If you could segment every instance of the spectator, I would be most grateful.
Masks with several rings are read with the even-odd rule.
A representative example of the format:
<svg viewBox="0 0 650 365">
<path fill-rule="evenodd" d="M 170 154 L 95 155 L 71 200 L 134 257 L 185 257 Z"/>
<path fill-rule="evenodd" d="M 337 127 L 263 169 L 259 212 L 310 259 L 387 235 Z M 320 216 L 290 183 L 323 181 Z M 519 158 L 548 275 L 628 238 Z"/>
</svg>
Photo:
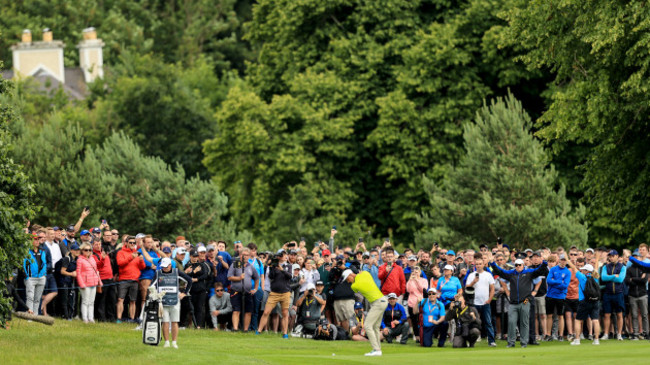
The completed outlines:
<svg viewBox="0 0 650 365">
<path fill-rule="evenodd" d="M 270 293 L 261 319 L 258 328 L 258 330 L 254 333 L 259 334 L 261 329 L 265 328 L 270 314 L 277 304 L 280 302 L 282 314 L 282 325 L 283 339 L 288 339 L 288 327 L 289 315 L 290 297 L 291 295 L 290 290 L 291 274 L 280 266 L 283 261 L 278 261 L 280 262 L 269 265 Z M 275 260 L 283 260 L 284 254 L 284 250 L 276 256 Z"/>
<path fill-rule="evenodd" d="M 98 240 L 92 244 L 92 256 L 101 279 L 103 286 L 97 289 L 95 299 L 95 304 L 96 318 L 100 321 L 113 321 L 115 313 L 115 304 L 117 296 L 116 289 L 114 285 L 111 261 L 107 253 L 103 251 L 103 247 L 101 242 Z"/>
<path fill-rule="evenodd" d="M 324 298 L 317 292 L 314 284 L 308 284 L 306 289 L 296 302 L 298 309 L 298 317 L 297 324 L 301 326 L 303 334 L 308 334 L 312 336 L 318 325 L 318 322 L 324 310 L 326 302 Z"/>
<path fill-rule="evenodd" d="M 214 285 L 215 293 L 216 294 L 209 299 L 209 307 L 215 331 L 226 329 L 232 322 L 232 306 L 229 292 L 225 292 L 222 282 L 216 282 Z"/>
<path fill-rule="evenodd" d="M 552 341 L 551 333 L 554 317 L 559 317 L 558 332 L 558 339 L 563 342 L 564 324 L 564 319 L 561 314 L 564 310 L 564 302 L 572 275 L 570 271 L 566 266 L 567 260 L 565 254 L 559 254 L 559 264 L 551 268 L 547 277 L 547 293 L 546 304 L 547 324 L 546 341 Z"/>
<path fill-rule="evenodd" d="M 647 338 L 648 332 L 648 300 L 647 289 L 648 278 L 643 268 L 637 265 L 630 265 L 626 271 L 625 283 L 629 288 L 629 297 L 631 317 L 633 331 L 632 340 L 637 340 L 642 337 Z M 635 251 L 633 255 L 635 259 L 640 260 L 639 252 Z M 639 323 L 639 315 L 641 318 L 641 323 Z M 640 327 L 643 332 L 640 334 Z"/>
<path fill-rule="evenodd" d="M 128 311 L 129 317 L 128 322 L 135 322 L 136 303 L 138 291 L 138 279 L 145 264 L 143 260 L 139 259 L 139 254 L 136 249 L 136 239 L 132 236 L 128 236 L 126 244 L 122 246 L 121 250 L 116 254 L 116 259 L 119 269 L 118 297 L 116 306 L 117 312 L 117 323 L 122 323 L 122 317 L 124 309 L 124 300 L 128 295 L 129 301 L 129 307 Z"/>
<path fill-rule="evenodd" d="M 70 320 L 74 317 L 76 305 L 76 295 L 77 291 L 74 287 L 76 286 L 77 266 L 77 260 L 80 254 L 80 246 L 76 243 L 71 243 L 69 247 L 69 253 L 62 260 L 60 272 L 62 278 L 61 281 L 61 289 L 62 293 L 61 298 L 63 313 L 63 318 Z"/>
<path fill-rule="evenodd" d="M 153 282 L 159 293 L 165 293 L 161 301 L 163 305 L 162 332 L 165 342 L 163 347 L 170 347 L 169 339 L 170 325 L 171 323 L 171 333 L 172 341 L 171 346 L 178 349 L 177 342 L 177 338 L 179 329 L 180 311 L 180 302 L 187 294 L 191 287 L 192 279 L 182 271 L 172 267 L 172 260 L 169 258 L 162 258 L 159 263 L 161 270 L 156 270 Z M 181 279 L 186 284 L 184 290 L 181 287 L 180 283 Z"/>
<path fill-rule="evenodd" d="M 393 339 L 400 336 L 400 343 L 404 345 L 407 343 L 409 335 L 409 328 L 407 318 L 407 311 L 402 305 L 398 303 L 398 297 L 396 293 L 388 293 L 388 305 L 384 312 L 381 325 L 383 337 L 388 343 L 392 343 Z"/>
<path fill-rule="evenodd" d="M 444 276 L 438 280 L 436 289 L 440 296 L 440 300 L 442 301 L 446 308 L 448 308 L 450 303 L 453 301 L 456 296 L 462 294 L 462 286 L 459 279 L 452 275 L 454 271 L 454 267 L 450 265 L 444 265 Z"/>
<path fill-rule="evenodd" d="M 622 313 L 625 307 L 624 303 L 623 292 L 624 285 L 623 284 L 626 274 L 626 267 L 622 264 L 618 262 L 618 254 L 616 250 L 611 250 L 607 256 L 607 264 L 602 268 L 601 277 L 601 283 L 605 285 L 602 304 L 604 316 L 604 333 L 600 340 L 606 340 L 609 338 L 608 334 L 611 318 L 611 314 L 615 313 L 617 317 L 617 329 L 616 336 L 617 340 L 622 341 L 623 315 Z"/>
<path fill-rule="evenodd" d="M 81 315 L 84 323 L 94 323 L 94 304 L 97 287 L 101 287 L 102 284 L 95 260 L 91 258 L 92 253 L 92 249 L 90 245 L 86 243 L 83 243 L 80 248 L 82 253 L 77 260 L 77 271 L 76 280 L 80 290 L 82 300 L 81 303 Z"/>
<path fill-rule="evenodd" d="M 449 310 L 445 315 L 445 321 L 450 322 L 453 320 L 456 327 L 453 343 L 454 348 L 474 347 L 477 340 L 480 335 L 480 331 L 481 321 L 480 316 L 476 308 L 467 305 L 465 299 L 462 295 L 458 295 L 457 301 L 451 303 Z"/>
<path fill-rule="evenodd" d="M 529 315 L 531 295 L 533 296 L 537 293 L 532 292 L 532 283 L 535 278 L 546 273 L 541 269 L 546 268 L 547 263 L 543 262 L 539 268 L 535 269 L 524 269 L 524 261 L 518 258 L 515 262 L 515 270 L 503 270 L 492 261 L 491 267 L 494 273 L 509 281 L 510 285 L 510 310 L 508 314 L 508 347 L 514 347 L 516 339 L 516 328 L 519 321 L 520 344 L 522 348 L 527 347 L 529 334 Z"/>
<path fill-rule="evenodd" d="M 216 267 L 216 276 L 215 280 L 223 284 L 224 288 L 227 288 L 231 285 L 227 278 L 229 269 L 232 264 L 233 260 L 230 254 L 226 250 L 226 245 L 225 241 L 221 240 L 217 242 L 217 257 L 218 263 Z"/>
<path fill-rule="evenodd" d="M 595 335 L 593 345 L 599 345 L 598 333 L 600 332 L 599 319 L 599 304 L 600 294 L 598 284 L 598 268 L 595 269 L 591 264 L 585 264 L 578 272 L 575 266 L 571 263 L 571 271 L 574 272 L 579 281 L 579 300 L 578 311 L 575 322 L 576 336 L 570 345 L 580 345 L 580 337 L 579 335 L 582 331 L 583 321 L 587 320 L 591 320 Z M 593 295 L 587 295 L 589 288 L 593 288 Z M 593 273 L 593 280 L 592 285 L 588 285 L 588 282 L 591 278 Z"/>
<path fill-rule="evenodd" d="M 244 312 L 244 322 L 243 331 L 247 332 L 250 324 L 254 303 L 253 297 L 257 291 L 260 278 L 258 273 L 254 266 L 249 263 L 250 251 L 247 247 L 240 251 L 240 261 L 235 262 L 230 268 L 228 274 L 228 280 L 232 282 L 231 289 L 232 291 L 231 300 L 233 308 L 233 330 L 237 331 L 239 328 L 240 313 Z"/>
<path fill-rule="evenodd" d="M 193 322 L 196 329 L 201 329 L 204 325 L 204 311 L 207 293 L 206 280 L 209 274 L 209 269 L 205 263 L 199 261 L 199 253 L 197 249 L 193 249 L 190 253 L 190 260 L 185 268 L 185 273 L 191 277 L 192 284 L 190 291 L 191 311 L 193 315 Z"/>
<path fill-rule="evenodd" d="M 403 296 L 406 291 L 406 283 L 403 269 L 395 261 L 395 253 L 392 247 L 388 247 L 383 250 L 385 253 L 385 263 L 379 267 L 378 276 L 381 281 L 381 286 L 380 290 L 386 295 L 390 293 L 394 293 L 399 296 Z"/>
<path fill-rule="evenodd" d="M 159 258 L 154 247 L 154 241 L 151 235 L 143 235 L 142 246 L 137 251 L 144 261 L 144 266 L 141 270 L 139 278 L 139 284 L 142 312 L 144 312 L 145 303 L 147 296 L 147 291 L 155 276 L 155 272 L 157 269 L 156 265 L 142 257 L 142 255 L 145 250 L 150 257 L 155 259 Z M 137 236 L 136 237 L 136 243 L 137 241 Z"/>
<path fill-rule="evenodd" d="M 45 286 L 42 295 L 42 301 L 40 308 L 43 316 L 48 316 L 47 310 L 48 304 L 58 295 L 58 289 L 56 283 L 56 279 L 54 275 L 55 267 L 56 262 L 53 261 L 52 254 L 46 241 L 47 237 L 47 229 L 38 229 L 38 237 L 40 245 L 40 250 L 44 252 L 47 270 Z M 58 249 L 58 245 L 52 245 L 54 246 Z"/>
<path fill-rule="evenodd" d="M 428 288 L 427 280 L 421 276 L 421 268 L 418 266 L 414 266 L 411 274 L 407 282 L 406 287 L 408 295 L 407 306 L 408 304 L 408 310 L 411 326 L 413 329 L 414 341 L 419 342 L 420 341 L 419 320 L 419 313 L 418 304 L 422 301 L 424 294 Z"/>
<path fill-rule="evenodd" d="M 421 320 L 420 334 L 421 344 L 424 347 L 432 347 L 434 336 L 438 338 L 438 347 L 444 347 L 447 336 L 448 326 L 448 322 L 445 321 L 445 308 L 441 301 L 438 300 L 438 294 L 436 289 L 432 287 L 427 292 L 427 298 L 418 303 Z"/>
<path fill-rule="evenodd" d="M 181 247 L 174 251 L 176 252 L 174 259 L 177 268 L 183 268 L 184 264 L 183 263 L 187 253 L 185 248 Z"/>
<path fill-rule="evenodd" d="M 477 270 L 469 274 L 466 281 L 466 288 L 474 288 L 474 307 L 480 315 L 481 322 L 485 327 L 487 333 L 488 343 L 490 347 L 496 347 L 494 332 L 492 325 L 492 320 L 490 304 L 494 296 L 494 287 L 495 281 L 492 274 L 484 270 L 485 267 L 483 258 L 478 258 L 473 260 Z"/>
<path fill-rule="evenodd" d="M 350 320 L 351 336 L 352 340 L 357 341 L 368 341 L 367 333 L 364 327 L 365 323 L 366 315 L 363 304 L 360 302 L 356 302 L 354 306 L 355 313 Z"/>
<path fill-rule="evenodd" d="M 259 280 L 258 279 L 256 290 L 253 296 L 253 308 L 250 327 L 248 330 L 256 331 L 257 329 L 260 315 L 261 305 L 264 299 L 265 275 L 265 266 L 262 260 L 258 256 L 257 245 L 254 243 L 249 243 L 247 246 L 251 255 L 248 260 L 249 264 L 251 264 L 257 272 Z"/>
<path fill-rule="evenodd" d="M 301 276 L 304 280 L 300 287 L 300 296 L 308 289 L 306 289 L 309 284 L 315 287 L 316 282 L 320 280 L 320 276 L 318 271 L 315 266 L 315 262 L 312 260 L 306 260 L 304 266 L 304 267 L 301 271 Z"/>
<path fill-rule="evenodd" d="M 46 283 L 47 267 L 47 255 L 44 251 L 40 249 L 40 239 L 39 235 L 34 235 L 32 239 L 32 248 L 29 250 L 27 258 L 24 259 L 23 263 L 23 267 L 26 277 L 25 281 L 26 293 L 26 302 L 29 314 L 38 314 L 42 295 Z M 45 238 L 43 233 L 43 240 Z"/>
</svg>

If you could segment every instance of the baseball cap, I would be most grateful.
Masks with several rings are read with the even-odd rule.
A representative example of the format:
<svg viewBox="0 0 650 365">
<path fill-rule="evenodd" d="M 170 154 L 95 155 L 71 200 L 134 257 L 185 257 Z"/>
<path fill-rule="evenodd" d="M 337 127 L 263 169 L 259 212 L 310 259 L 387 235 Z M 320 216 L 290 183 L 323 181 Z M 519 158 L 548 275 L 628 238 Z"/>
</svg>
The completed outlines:
<svg viewBox="0 0 650 365">
<path fill-rule="evenodd" d="M 389 293 L 387 297 L 390 299 L 396 299 L 399 297 L 394 293 Z"/>
<path fill-rule="evenodd" d="M 359 309 L 363 309 L 363 304 L 359 302 L 355 302 L 354 307 L 355 310 Z"/>
<path fill-rule="evenodd" d="M 194 249 L 190 251 L 190 256 L 195 257 L 199 256 L 198 251 Z"/>
<path fill-rule="evenodd" d="M 197 252 L 205 252 L 208 250 L 204 247 L 206 246 L 200 246 L 197 248 Z"/>
<path fill-rule="evenodd" d="M 137 233 L 139 234 L 136 234 L 135 238 L 138 239 L 145 238 L 146 236 L 146 235 L 142 233 Z"/>
<path fill-rule="evenodd" d="M 180 254 L 184 254 L 186 253 L 186 249 L 184 247 L 179 247 L 181 248 L 178 248 L 176 253 L 178 254 L 176 255 Z"/>
<path fill-rule="evenodd" d="M 91 233 L 87 230 L 82 230 L 80 234 L 81 236 L 86 235 Z"/>
<path fill-rule="evenodd" d="M 74 243 L 72 244 L 70 249 L 73 250 L 79 250 L 80 248 L 78 244 L 76 243 Z"/>
<path fill-rule="evenodd" d="M 484 243 L 479 245 L 479 249 L 484 248 L 489 248 L 487 244 Z"/>
<path fill-rule="evenodd" d="M 331 254 L 330 250 L 326 249 L 325 248 L 322 252 L 322 256 L 330 256 Z"/>
<path fill-rule="evenodd" d="M 306 287 L 306 290 L 315 290 L 315 285 L 312 283 L 308 283 Z"/>
<path fill-rule="evenodd" d="M 436 288 L 432 288 L 434 287 L 430 288 L 426 291 L 429 293 L 434 292 L 432 293 L 437 293 L 437 292 Z"/>
<path fill-rule="evenodd" d="M 454 268 L 452 265 L 445 265 L 443 269 L 444 270 L 452 270 L 453 272 Z"/>
<path fill-rule="evenodd" d="M 559 255 L 559 259 L 562 260 L 566 260 L 566 255 L 563 253 Z"/>
<path fill-rule="evenodd" d="M 53 229 L 53 231 L 58 231 L 61 229 L 57 226 L 55 226 L 51 229 Z"/>
<path fill-rule="evenodd" d="M 514 264 L 517 265 L 524 265 L 524 261 L 522 259 L 518 259 L 516 260 L 515 260 Z"/>
<path fill-rule="evenodd" d="M 343 270 L 342 276 L 342 280 L 345 281 L 349 275 L 353 273 L 352 270 L 348 269 L 347 268 L 344 272 Z"/>
<path fill-rule="evenodd" d="M 635 249 L 632 254 L 632 256 L 639 256 L 639 252 L 638 249 Z"/>
<path fill-rule="evenodd" d="M 452 250 L 448 250 L 446 254 L 448 255 L 455 256 L 455 252 Z"/>
<path fill-rule="evenodd" d="M 214 245 L 211 244 L 207 246 L 207 251 L 214 251 L 216 249 Z"/>
<path fill-rule="evenodd" d="M 290 255 L 294 255 L 298 253 L 298 251 L 294 249 L 291 249 L 289 252 Z"/>
<path fill-rule="evenodd" d="M 73 232 L 75 230 L 74 225 L 68 225 L 66 229 L 69 232 Z"/>
<path fill-rule="evenodd" d="M 586 252 L 590 252 L 594 253 L 594 249 L 592 248 L 588 248 L 584 251 Z"/>
<path fill-rule="evenodd" d="M 532 254 L 533 250 L 529 248 L 528 248 L 523 251 L 526 253 L 531 252 Z"/>
<path fill-rule="evenodd" d="M 172 262 L 170 258 L 163 258 L 160 262 L 160 266 L 163 268 L 165 268 L 171 265 Z"/>
<path fill-rule="evenodd" d="M 170 247 L 164 247 L 162 250 L 162 252 L 166 253 L 170 253 L 172 252 Z"/>
<path fill-rule="evenodd" d="M 608 256 L 614 256 L 614 255 L 618 256 L 618 252 L 615 250 L 611 250 L 610 252 L 609 250 Z"/>
<path fill-rule="evenodd" d="M 346 258 L 342 255 L 340 255 L 336 256 L 337 261 L 338 260 L 342 260 Z"/>
<path fill-rule="evenodd" d="M 585 270 L 589 272 L 593 272 L 594 270 L 593 266 L 591 264 L 588 264 L 584 265 L 581 269 L 581 270 Z"/>
<path fill-rule="evenodd" d="M 534 253 L 533 251 L 533 256 L 537 256 L 540 257 L 542 256 L 540 251 L 535 251 Z"/>
<path fill-rule="evenodd" d="M 409 261 L 417 261 L 417 257 L 414 255 L 410 255 L 408 258 Z"/>
<path fill-rule="evenodd" d="M 92 229 L 92 233 L 98 234 L 102 232 L 101 231 L 99 228 L 96 227 Z"/>
<path fill-rule="evenodd" d="M 292 265 L 292 270 L 301 269 L 300 266 L 301 265 L 295 264 Z"/>
<path fill-rule="evenodd" d="M 316 280 L 316 285 L 324 285 L 324 282 L 320 280 L 318 280 L 317 282 Z"/>
</svg>

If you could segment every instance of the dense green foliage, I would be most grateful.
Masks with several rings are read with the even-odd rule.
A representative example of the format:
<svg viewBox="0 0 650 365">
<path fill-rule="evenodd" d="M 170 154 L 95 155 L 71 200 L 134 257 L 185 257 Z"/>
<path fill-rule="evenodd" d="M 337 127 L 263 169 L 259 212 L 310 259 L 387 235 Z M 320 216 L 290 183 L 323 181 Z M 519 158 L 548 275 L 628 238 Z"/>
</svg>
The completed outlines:
<svg viewBox="0 0 650 365">
<path fill-rule="evenodd" d="M 585 243 L 584 222 L 589 228 L 588 244 L 614 246 L 648 239 L 649 132 L 645 92 L 648 88 L 648 7 L 639 1 L 626 2 L 494 0 L 261 0 L 177 1 L 1 0 L 0 59 L 11 66 L 10 45 L 18 41 L 22 29 L 31 28 L 36 41 L 47 26 L 65 43 L 65 66 L 77 67 L 81 29 L 93 25 L 104 42 L 105 79 L 90 85 L 91 93 L 85 101 L 72 102 L 58 89 L 44 95 L 29 79 L 17 83 L 15 96 L 0 98 L 16 106 L 22 118 L 8 125 L 18 158 L 37 187 L 42 223 L 63 224 L 75 219 L 86 200 L 106 200 L 92 214 L 104 211 L 121 230 L 154 230 L 163 235 L 186 231 L 200 238 L 213 234 L 233 238 L 236 229 L 248 231 L 257 242 L 271 243 L 299 238 L 326 239 L 330 226 L 338 226 L 338 242 L 350 245 L 360 236 L 372 244 L 385 235 L 404 245 L 429 246 L 433 240 L 456 244 L 490 241 L 499 234 L 518 244 Z M 477 113 L 487 126 L 492 119 L 482 106 L 509 92 L 524 105 L 509 111 L 525 125 L 518 134 L 529 156 L 509 163 L 540 170 L 510 180 L 480 169 L 480 156 L 472 154 L 469 132 L 478 133 L 472 119 Z M 540 186 L 548 201 L 531 200 L 531 211 L 510 209 L 503 203 L 512 191 L 493 192 L 507 181 L 534 195 L 531 186 Z M 470 233 L 450 210 L 443 216 L 439 212 L 442 197 L 476 221 L 462 223 L 484 227 Z M 450 183 L 464 174 L 482 178 L 483 190 L 462 194 L 468 185 Z M 494 204 L 479 207 L 473 197 L 488 193 Z M 483 219 L 500 206 L 499 224 Z M 195 212 L 179 201 L 194 201 Z M 528 130 L 546 146 L 546 151 L 528 134 Z M 155 193 L 140 185 L 146 180 Z"/>
<path fill-rule="evenodd" d="M 20 266 L 31 244 L 30 240 L 24 230 L 26 221 L 34 216 L 33 186 L 29 183 L 19 164 L 15 163 L 11 156 L 11 150 L 16 147 L 11 144 L 10 124 L 18 123 L 20 118 L 13 105 L 8 102 L 7 94 L 11 93 L 10 83 L 0 78 L 0 327 L 4 327 L 8 315 L 12 310 L 9 297 L 1 294 L 6 292 L 5 279 L 13 277 L 16 267 Z"/>
<path fill-rule="evenodd" d="M 530 119 L 518 101 L 509 94 L 505 101 L 501 99 L 482 107 L 477 113 L 474 123 L 466 123 L 464 130 L 465 156 L 439 185 L 425 178 L 425 186 L 431 206 L 425 210 L 420 220 L 426 229 L 418 238 L 424 243 L 439 240 L 444 247 L 461 248 L 494 241 L 500 236 L 512 247 L 522 250 L 528 248 L 554 247 L 568 243 L 583 247 L 587 241 L 587 228 L 583 223 L 584 207 L 574 211 L 566 198 L 563 185 L 558 191 L 553 190 L 558 175 L 553 166 L 548 167 L 547 156 L 541 144 L 530 133 Z"/>
</svg>

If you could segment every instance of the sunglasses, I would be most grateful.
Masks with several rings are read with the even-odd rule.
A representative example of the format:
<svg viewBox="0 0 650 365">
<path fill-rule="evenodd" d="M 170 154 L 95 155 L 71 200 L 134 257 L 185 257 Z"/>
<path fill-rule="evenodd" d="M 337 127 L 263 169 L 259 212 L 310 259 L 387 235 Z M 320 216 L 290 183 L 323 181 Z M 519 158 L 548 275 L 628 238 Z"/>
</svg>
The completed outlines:
<svg viewBox="0 0 650 365">
<path fill-rule="evenodd" d="M 429 296 L 435 295 L 435 293 L 428 293 L 428 297 Z"/>
<path fill-rule="evenodd" d="M 577 256 L 579 255 L 575 253 L 571 253 L 570 256 Z"/>
<path fill-rule="evenodd" d="M 135 241 L 129 241 L 128 244 L 133 245 L 137 244 L 136 243 Z"/>
<path fill-rule="evenodd" d="M 521 264 L 515 264 L 515 267 L 524 266 Z"/>
<path fill-rule="evenodd" d="M 215 290 L 215 292 L 221 292 L 225 291 L 222 289 L 218 289 L 220 290 Z"/>
<path fill-rule="evenodd" d="M 88 249 L 84 249 L 81 251 L 85 252 L 89 252 L 92 250 Z"/>
</svg>

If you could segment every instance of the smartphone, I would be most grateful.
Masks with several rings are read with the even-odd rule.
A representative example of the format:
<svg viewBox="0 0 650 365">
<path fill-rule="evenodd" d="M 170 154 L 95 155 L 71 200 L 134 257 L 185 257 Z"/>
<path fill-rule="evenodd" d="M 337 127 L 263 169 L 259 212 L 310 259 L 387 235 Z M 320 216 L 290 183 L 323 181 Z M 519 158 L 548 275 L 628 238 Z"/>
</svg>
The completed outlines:
<svg viewBox="0 0 650 365">
<path fill-rule="evenodd" d="M 100 222 L 105 225 L 107 225 L 107 221 L 105 219 L 101 218 L 100 217 Z"/>
<path fill-rule="evenodd" d="M 364 242 L 363 238 L 359 238 L 358 241 L 359 243 L 363 243 Z"/>
<path fill-rule="evenodd" d="M 306 242 L 306 241 L 305 237 L 301 237 L 300 241 L 302 242 Z"/>
<path fill-rule="evenodd" d="M 438 242 L 434 242 L 434 246 L 436 247 L 440 247 L 439 246 Z"/>
<path fill-rule="evenodd" d="M 333 230 L 337 230 L 337 228 L 335 224 L 332 228 Z"/>
<path fill-rule="evenodd" d="M 295 247 L 296 244 L 294 243 L 289 243 L 288 242 L 287 247 Z"/>
<path fill-rule="evenodd" d="M 90 208 L 87 204 L 84 208 L 85 211 L 90 211 Z"/>
</svg>

